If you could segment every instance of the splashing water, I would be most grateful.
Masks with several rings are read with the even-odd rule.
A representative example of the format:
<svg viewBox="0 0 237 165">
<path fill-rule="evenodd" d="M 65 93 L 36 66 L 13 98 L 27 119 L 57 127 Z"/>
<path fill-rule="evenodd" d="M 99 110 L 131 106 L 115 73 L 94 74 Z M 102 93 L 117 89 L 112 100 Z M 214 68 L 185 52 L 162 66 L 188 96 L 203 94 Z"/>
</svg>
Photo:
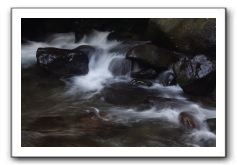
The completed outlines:
<svg viewBox="0 0 237 165">
<path fill-rule="evenodd" d="M 125 59 L 125 55 L 123 54 L 111 53 L 108 51 L 121 43 L 120 42 L 114 41 L 108 41 L 107 38 L 109 34 L 109 32 L 100 32 L 94 31 L 93 33 L 88 36 L 84 36 L 80 42 L 79 41 L 79 45 L 91 45 L 97 48 L 98 50 L 90 57 L 89 62 L 89 70 L 88 74 L 81 76 L 76 76 L 72 78 L 72 82 L 71 87 L 67 94 L 76 94 L 78 91 L 83 92 L 93 92 L 92 96 L 102 90 L 106 83 L 108 83 L 109 79 L 113 78 L 113 74 L 111 72 L 109 68 L 111 63 L 114 59 Z"/>
</svg>

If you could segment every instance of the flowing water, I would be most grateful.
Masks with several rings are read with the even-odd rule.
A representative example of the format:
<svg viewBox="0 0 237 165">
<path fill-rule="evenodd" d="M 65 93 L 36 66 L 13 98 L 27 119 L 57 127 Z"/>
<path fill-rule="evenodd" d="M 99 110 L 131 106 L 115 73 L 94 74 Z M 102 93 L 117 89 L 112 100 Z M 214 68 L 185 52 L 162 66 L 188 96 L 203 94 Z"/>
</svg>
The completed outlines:
<svg viewBox="0 0 237 165">
<path fill-rule="evenodd" d="M 125 46 L 120 42 L 107 40 L 108 32 L 95 32 L 85 37 L 78 43 L 74 43 L 74 35 L 71 33 L 54 35 L 47 39 L 44 43 L 32 42 L 22 45 L 22 146 L 154 146 L 164 147 L 205 146 L 215 146 L 216 137 L 214 132 L 209 130 L 206 120 L 215 118 L 215 106 L 207 102 L 201 101 L 197 98 L 192 98 L 184 94 L 182 90 L 179 86 L 172 86 L 166 87 L 160 84 L 157 80 L 151 87 L 135 86 L 130 85 L 130 74 L 131 62 L 125 59 L 125 50 L 129 47 L 139 44 L 139 42 L 129 43 Z M 95 52 L 89 57 L 89 70 L 88 74 L 81 76 L 76 76 L 69 78 L 57 78 L 43 72 L 36 66 L 36 50 L 40 47 L 51 47 L 71 49 L 78 47 L 80 45 L 90 45 L 97 48 Z M 194 116 L 199 126 L 197 129 L 188 129 L 183 126 L 179 119 L 180 112 L 188 112 Z"/>
</svg>

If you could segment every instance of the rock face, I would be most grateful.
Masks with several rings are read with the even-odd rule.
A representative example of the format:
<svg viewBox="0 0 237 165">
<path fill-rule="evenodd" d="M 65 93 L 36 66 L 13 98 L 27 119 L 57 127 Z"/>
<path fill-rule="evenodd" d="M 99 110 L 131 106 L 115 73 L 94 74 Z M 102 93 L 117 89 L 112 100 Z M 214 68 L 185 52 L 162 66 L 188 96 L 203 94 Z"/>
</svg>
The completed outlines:
<svg viewBox="0 0 237 165">
<path fill-rule="evenodd" d="M 87 74 L 88 72 L 88 65 L 89 61 L 88 56 L 88 47 L 83 46 L 83 47 L 70 50 L 66 49 L 50 48 L 51 47 L 45 48 L 38 48 L 36 55 L 37 60 L 37 64 L 42 68 L 48 72 L 51 73 L 58 75 L 80 75 Z"/>
<path fill-rule="evenodd" d="M 177 78 L 177 83 L 180 85 L 184 92 L 189 94 L 196 95 L 205 95 L 209 94 L 214 90 L 216 81 L 216 76 L 215 63 L 209 60 L 206 56 L 202 55 L 198 55 L 192 58 L 185 57 L 181 59 L 174 65 L 173 69 L 175 74 Z"/>
<path fill-rule="evenodd" d="M 147 36 L 155 43 L 174 50 L 190 54 L 200 54 L 204 53 L 209 55 L 215 59 L 216 36 L 216 19 L 194 18 L 196 19 L 182 18 L 179 19 L 175 18 L 166 18 L 162 19 L 150 19 L 147 32 Z"/>
<path fill-rule="evenodd" d="M 133 60 L 151 67 L 157 70 L 162 70 L 160 69 L 168 68 L 170 65 L 178 60 L 178 56 L 177 54 L 173 52 L 156 46 L 151 44 L 143 44 L 145 45 L 140 45 L 136 47 L 135 47 L 129 51 L 128 52 L 126 55 L 127 58 Z"/>
</svg>

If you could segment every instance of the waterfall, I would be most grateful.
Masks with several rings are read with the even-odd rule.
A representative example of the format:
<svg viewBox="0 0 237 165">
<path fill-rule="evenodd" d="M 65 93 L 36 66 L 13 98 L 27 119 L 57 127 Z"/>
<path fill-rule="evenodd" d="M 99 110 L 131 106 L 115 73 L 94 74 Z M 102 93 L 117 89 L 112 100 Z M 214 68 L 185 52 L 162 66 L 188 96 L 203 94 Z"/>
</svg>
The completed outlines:
<svg viewBox="0 0 237 165">
<path fill-rule="evenodd" d="M 105 85 L 111 81 L 113 81 L 114 76 L 129 76 L 130 66 L 130 61 L 125 59 L 125 53 L 109 51 L 122 43 L 115 41 L 110 41 L 106 38 L 108 38 L 109 32 L 101 32 L 95 31 L 88 36 L 84 36 L 78 44 L 81 45 L 90 45 L 95 47 L 96 51 L 90 56 L 89 63 L 89 70 L 88 74 L 81 76 L 76 76 L 72 78 L 71 89 L 67 92 L 70 94 L 74 94 L 78 92 L 92 92 L 95 94 L 102 90 Z"/>
</svg>

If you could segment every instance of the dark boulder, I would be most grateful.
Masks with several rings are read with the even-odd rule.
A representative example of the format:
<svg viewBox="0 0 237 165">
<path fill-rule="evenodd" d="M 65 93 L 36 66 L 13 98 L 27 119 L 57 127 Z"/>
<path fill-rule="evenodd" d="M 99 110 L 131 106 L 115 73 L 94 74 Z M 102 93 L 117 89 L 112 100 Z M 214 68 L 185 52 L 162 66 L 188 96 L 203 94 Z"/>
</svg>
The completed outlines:
<svg viewBox="0 0 237 165">
<path fill-rule="evenodd" d="M 173 69 L 175 74 L 177 78 L 177 82 L 183 90 L 186 93 L 194 95 L 205 95 L 209 94 L 215 89 L 216 81 L 216 75 L 215 62 L 209 60 L 206 56 L 202 55 L 198 55 L 192 58 L 185 57 L 181 59 L 174 65 Z"/>
<path fill-rule="evenodd" d="M 191 129 L 198 129 L 200 127 L 198 122 L 192 114 L 188 112 L 181 112 L 179 115 L 179 120 L 182 125 L 186 128 Z"/>
<path fill-rule="evenodd" d="M 167 68 L 173 63 L 177 61 L 179 59 L 179 55 L 176 53 L 156 46 L 151 44 L 143 44 L 145 45 L 140 45 L 136 47 L 135 47 L 129 51 L 128 52 L 126 55 L 127 58 L 131 60 L 138 61 L 138 62 L 146 65 L 157 70 L 159 70 Z"/>
<path fill-rule="evenodd" d="M 48 72 L 51 73 L 58 75 L 80 75 L 87 74 L 88 72 L 88 62 L 89 64 L 88 54 L 86 54 L 88 50 L 83 48 L 83 49 L 78 48 L 70 50 L 66 49 L 62 49 L 47 47 L 49 48 L 38 48 L 37 53 L 36 51 L 37 64 L 42 68 Z"/>
<path fill-rule="evenodd" d="M 215 58 L 216 36 L 216 19 L 212 18 L 208 19 L 204 18 L 161 18 L 157 19 L 150 19 L 147 31 L 147 35 L 150 40 L 154 43 L 160 46 L 164 47 L 178 51 L 190 54 L 203 54 L 201 53 L 207 54 L 211 57 Z"/>
<path fill-rule="evenodd" d="M 160 83 L 165 86 L 169 86 L 177 84 L 176 83 L 176 79 L 175 75 L 172 71 L 168 70 L 169 71 L 165 71 L 161 73 L 158 77 L 159 83 Z"/>
</svg>

